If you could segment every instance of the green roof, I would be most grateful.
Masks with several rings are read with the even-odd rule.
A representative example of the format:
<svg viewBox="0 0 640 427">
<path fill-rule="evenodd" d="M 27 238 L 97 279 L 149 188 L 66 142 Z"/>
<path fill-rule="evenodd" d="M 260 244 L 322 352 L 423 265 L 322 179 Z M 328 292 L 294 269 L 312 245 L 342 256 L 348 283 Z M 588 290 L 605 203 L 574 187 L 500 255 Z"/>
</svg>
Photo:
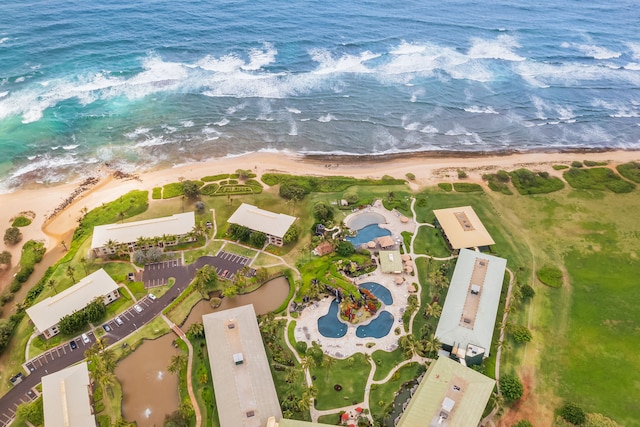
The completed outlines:
<svg viewBox="0 0 640 427">
<path fill-rule="evenodd" d="M 320 427 L 324 426 L 327 427 L 331 427 L 330 425 L 319 423 L 312 423 L 312 422 L 296 420 L 286 419 L 282 418 L 278 423 L 278 427 Z"/>
<path fill-rule="evenodd" d="M 380 250 L 379 255 L 380 263 L 382 272 L 387 273 L 402 273 L 402 261 L 400 252 L 398 250 L 390 251 Z"/>
<path fill-rule="evenodd" d="M 430 427 L 434 426 L 443 427 L 461 427 L 474 426 L 478 424 L 494 388 L 495 381 L 447 357 L 441 357 L 431 364 L 400 420 L 397 427 Z M 441 419 L 443 413 L 446 417 Z"/>
</svg>

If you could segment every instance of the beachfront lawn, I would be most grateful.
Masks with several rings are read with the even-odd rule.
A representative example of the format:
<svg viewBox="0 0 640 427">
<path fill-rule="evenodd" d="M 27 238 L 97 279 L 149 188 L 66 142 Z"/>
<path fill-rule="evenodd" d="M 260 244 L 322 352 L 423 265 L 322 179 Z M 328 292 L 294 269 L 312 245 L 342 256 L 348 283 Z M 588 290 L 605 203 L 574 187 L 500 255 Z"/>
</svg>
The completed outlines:
<svg viewBox="0 0 640 427">
<path fill-rule="evenodd" d="M 414 241 L 414 252 L 417 254 L 423 254 L 442 258 L 451 256 L 451 253 L 448 248 L 440 230 L 429 226 L 421 226 Z"/>
<path fill-rule="evenodd" d="M 616 169 L 621 175 L 627 179 L 636 183 L 640 183 L 640 163 L 636 162 L 630 162 L 624 164 L 618 165 Z"/>
<path fill-rule="evenodd" d="M 330 409 L 363 402 L 366 381 L 371 368 L 369 363 L 364 355 L 359 352 L 348 358 L 342 360 L 336 359 L 330 370 L 322 366 L 311 369 L 312 376 L 317 377 L 313 384 L 318 390 L 315 408 L 321 410 Z M 342 387 L 339 392 L 334 389 L 335 384 Z"/>
<path fill-rule="evenodd" d="M 543 172 L 535 173 L 527 169 L 521 168 L 510 173 L 512 183 L 521 195 L 540 194 L 550 193 L 564 189 L 564 182 L 559 178 L 550 176 L 547 172 Z"/>
</svg>

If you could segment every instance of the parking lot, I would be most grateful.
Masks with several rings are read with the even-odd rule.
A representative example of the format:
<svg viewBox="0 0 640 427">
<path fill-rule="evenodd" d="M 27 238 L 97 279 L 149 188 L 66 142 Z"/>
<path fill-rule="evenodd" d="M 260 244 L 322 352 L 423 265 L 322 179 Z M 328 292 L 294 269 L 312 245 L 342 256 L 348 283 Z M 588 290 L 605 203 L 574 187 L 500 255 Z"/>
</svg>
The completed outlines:
<svg viewBox="0 0 640 427">
<path fill-rule="evenodd" d="M 230 279 L 241 269 L 247 265 L 251 260 L 251 258 L 223 251 L 220 251 L 215 257 L 202 257 L 200 260 L 206 261 L 206 263 L 214 267 L 219 277 Z M 252 268 L 249 273 L 250 276 L 256 273 Z"/>
<path fill-rule="evenodd" d="M 175 277 L 175 273 L 183 270 L 182 261 L 178 259 L 177 260 L 173 260 L 147 264 L 144 269 L 142 276 L 142 280 L 146 289 L 166 285 L 170 277 Z"/>
<path fill-rule="evenodd" d="M 31 389 L 29 389 L 25 395 L 19 397 L 18 401 L 14 403 L 11 407 L 7 408 L 3 412 L 0 416 L 0 427 L 4 427 L 9 425 L 13 421 L 17 408 L 17 406 L 23 403 L 27 403 L 34 400 L 38 397 L 38 394 Z"/>
</svg>

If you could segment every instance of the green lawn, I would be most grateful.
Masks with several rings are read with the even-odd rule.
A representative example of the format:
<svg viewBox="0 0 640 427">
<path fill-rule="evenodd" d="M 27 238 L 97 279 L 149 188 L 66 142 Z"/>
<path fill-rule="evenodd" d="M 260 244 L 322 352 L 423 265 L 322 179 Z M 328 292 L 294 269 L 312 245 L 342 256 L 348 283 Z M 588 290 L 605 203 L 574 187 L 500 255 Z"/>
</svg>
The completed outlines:
<svg viewBox="0 0 640 427">
<path fill-rule="evenodd" d="M 386 408 L 393 403 L 393 399 L 394 393 L 400 390 L 402 384 L 418 377 L 425 370 L 424 366 L 417 363 L 412 363 L 404 366 L 394 373 L 389 381 L 383 384 L 376 384 L 371 387 L 370 399 L 369 403 L 372 415 L 382 416 Z"/>
<path fill-rule="evenodd" d="M 624 180 L 611 169 L 599 167 L 585 169 L 571 168 L 562 175 L 572 187 L 578 189 L 601 190 L 608 190 L 617 193 L 628 193 L 634 190 L 636 185 L 630 182 Z"/>
<path fill-rule="evenodd" d="M 414 242 L 414 252 L 420 254 L 424 254 L 441 258 L 450 256 L 451 254 L 440 231 L 432 227 L 426 226 L 421 226 L 418 230 L 418 234 Z"/>
<path fill-rule="evenodd" d="M 219 427 L 218 410 L 215 401 L 215 395 L 211 378 L 211 371 L 205 339 L 195 339 L 191 341 L 194 350 L 194 354 L 192 372 L 192 382 L 198 405 L 201 411 L 202 419 L 202 426 L 209 427 Z M 206 375 L 207 381 L 204 381 Z"/>
<path fill-rule="evenodd" d="M 373 379 L 377 381 L 382 379 L 387 376 L 392 369 L 399 363 L 405 360 L 406 358 L 400 348 L 399 348 L 391 352 L 388 352 L 380 350 L 375 351 L 372 355 L 372 359 L 376 365 L 376 370 Z"/>
<path fill-rule="evenodd" d="M 337 360 L 329 371 L 322 366 L 312 369 L 312 375 L 316 375 L 316 380 L 314 384 L 318 389 L 318 393 L 315 407 L 320 410 L 331 409 L 362 402 L 364 398 L 364 390 L 367 378 L 371 368 L 364 355 L 359 352 L 354 355 L 344 360 Z M 336 391 L 333 386 L 340 383 L 342 390 Z"/>
</svg>

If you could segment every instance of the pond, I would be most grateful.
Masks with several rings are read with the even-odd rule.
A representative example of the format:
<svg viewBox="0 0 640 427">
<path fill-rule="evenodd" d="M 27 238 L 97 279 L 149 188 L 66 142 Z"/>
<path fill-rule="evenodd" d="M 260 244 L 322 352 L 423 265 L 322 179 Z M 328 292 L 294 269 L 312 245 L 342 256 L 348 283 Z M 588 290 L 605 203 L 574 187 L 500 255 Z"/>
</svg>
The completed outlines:
<svg viewBox="0 0 640 427">
<path fill-rule="evenodd" d="M 381 228 L 376 224 L 371 224 L 359 230 L 356 236 L 349 236 L 345 239 L 352 243 L 354 247 L 358 248 L 362 245 L 374 240 L 379 237 L 385 236 L 389 236 L 392 234 L 391 231 Z"/>
<path fill-rule="evenodd" d="M 368 290 L 385 304 L 390 306 L 393 302 L 393 298 L 390 291 L 384 286 L 374 282 L 367 282 L 359 285 L 360 288 L 363 288 Z"/>
<path fill-rule="evenodd" d="M 318 330 L 320 334 L 328 338 L 342 338 L 346 333 L 348 328 L 346 324 L 339 320 L 338 314 L 339 310 L 339 304 L 335 298 L 330 305 L 328 313 L 318 319 Z"/>
<path fill-rule="evenodd" d="M 376 318 L 372 320 L 369 324 L 360 326 L 356 330 L 356 336 L 360 338 L 381 338 L 387 335 L 390 331 L 394 322 L 394 318 L 392 314 L 387 311 L 381 311 Z"/>
<path fill-rule="evenodd" d="M 139 427 L 163 426 L 165 415 L 177 410 L 179 405 L 178 384 L 177 375 L 168 372 L 167 368 L 173 355 L 179 354 L 172 344 L 176 337 L 172 332 L 154 340 L 147 340 L 132 353 L 119 363 L 115 371 L 118 380 L 121 384 L 123 392 L 122 411 L 124 419 L 136 422 Z"/>
<path fill-rule="evenodd" d="M 202 316 L 214 312 L 228 309 L 250 304 L 253 304 L 257 315 L 266 314 L 278 308 L 284 302 L 288 295 L 289 291 L 289 284 L 286 276 L 280 276 L 267 282 L 258 289 L 248 294 L 239 295 L 229 298 L 223 298 L 220 307 L 215 309 L 211 308 L 209 301 L 203 300 L 196 304 L 191 311 L 188 317 L 181 328 L 185 330 L 192 324 L 198 322 L 202 323 Z"/>
</svg>

